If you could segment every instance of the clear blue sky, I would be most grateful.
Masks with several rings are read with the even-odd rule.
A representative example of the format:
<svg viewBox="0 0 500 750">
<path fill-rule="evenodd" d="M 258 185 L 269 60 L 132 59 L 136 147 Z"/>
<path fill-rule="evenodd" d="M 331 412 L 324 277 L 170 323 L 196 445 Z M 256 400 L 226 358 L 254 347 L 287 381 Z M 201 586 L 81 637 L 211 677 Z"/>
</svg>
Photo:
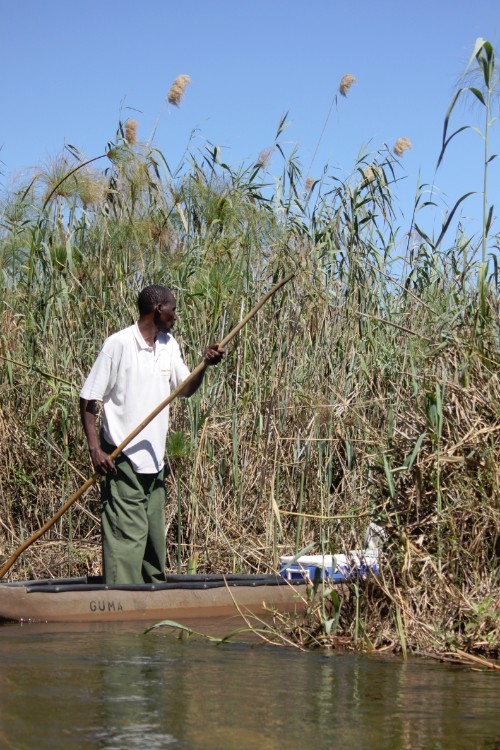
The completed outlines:
<svg viewBox="0 0 500 750">
<path fill-rule="evenodd" d="M 405 135 L 414 145 L 401 159 L 407 179 L 400 187 L 403 203 L 409 202 L 418 180 L 432 182 L 440 144 L 444 115 L 478 36 L 491 41 L 500 57 L 500 7 L 496 0 L 421 0 L 417 3 L 364 0 L 352 4 L 335 0 L 185 0 L 176 3 L 169 0 L 83 0 L 79 3 L 56 0 L 2 0 L 0 63 L 2 72 L 2 125 L 0 129 L 1 182 L 8 187 L 17 175 L 58 153 L 69 142 L 91 156 L 101 153 L 114 136 L 119 118 L 133 117 L 140 122 L 139 137 L 146 141 L 171 83 L 180 72 L 193 78 L 179 109 L 168 107 L 162 113 L 155 141 L 173 167 L 180 158 L 194 129 L 197 133 L 192 148 L 202 148 L 206 140 L 221 147 L 224 159 L 233 165 L 251 159 L 272 142 L 279 118 L 288 111 L 290 124 L 285 139 L 298 144 L 298 153 L 305 170 L 309 165 L 333 97 L 345 72 L 358 78 L 345 100 L 341 98 L 329 121 L 310 174 L 318 176 L 326 162 L 341 175 L 349 174 L 359 150 L 366 144 L 374 150 Z M 468 190 L 482 191 L 482 142 L 470 131 L 457 137 L 434 181 L 451 203 Z M 478 107 L 457 109 L 453 124 L 480 124 Z M 491 199 L 500 204 L 500 159 L 492 163 Z M 480 228 L 479 201 L 466 203 L 462 212 L 470 218 L 472 232 Z M 500 121 L 492 142 L 500 151 Z"/>
</svg>

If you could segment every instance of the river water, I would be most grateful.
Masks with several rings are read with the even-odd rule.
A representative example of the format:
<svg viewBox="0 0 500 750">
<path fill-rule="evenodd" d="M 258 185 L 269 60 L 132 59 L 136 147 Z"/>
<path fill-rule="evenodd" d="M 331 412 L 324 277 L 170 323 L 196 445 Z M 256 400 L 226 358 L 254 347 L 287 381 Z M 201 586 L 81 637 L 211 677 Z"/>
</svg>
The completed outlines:
<svg viewBox="0 0 500 750">
<path fill-rule="evenodd" d="M 405 663 L 399 658 L 323 652 L 304 652 L 254 643 L 233 642 L 217 647 L 203 639 L 180 640 L 163 628 L 144 635 L 142 624 L 93 625 L 89 626 L 13 624 L 0 626 L 0 748 L 4 750 L 93 749 L 120 750 L 182 748 L 189 750 L 283 750 L 340 748 L 350 750 L 500 750 L 499 674 L 414 658 Z"/>
</svg>

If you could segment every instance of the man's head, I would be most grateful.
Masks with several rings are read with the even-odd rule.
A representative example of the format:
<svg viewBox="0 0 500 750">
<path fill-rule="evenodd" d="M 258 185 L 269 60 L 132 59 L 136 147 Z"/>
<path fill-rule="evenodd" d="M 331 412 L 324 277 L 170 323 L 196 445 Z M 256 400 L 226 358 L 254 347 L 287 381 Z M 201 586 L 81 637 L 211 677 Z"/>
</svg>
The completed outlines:
<svg viewBox="0 0 500 750">
<path fill-rule="evenodd" d="M 168 333 L 174 325 L 176 318 L 175 312 L 176 308 L 176 303 L 175 298 L 172 293 L 168 288 L 157 285 L 151 285 L 144 288 L 139 294 L 138 301 L 139 314 L 142 319 L 152 314 L 155 325 L 161 332 Z"/>
</svg>

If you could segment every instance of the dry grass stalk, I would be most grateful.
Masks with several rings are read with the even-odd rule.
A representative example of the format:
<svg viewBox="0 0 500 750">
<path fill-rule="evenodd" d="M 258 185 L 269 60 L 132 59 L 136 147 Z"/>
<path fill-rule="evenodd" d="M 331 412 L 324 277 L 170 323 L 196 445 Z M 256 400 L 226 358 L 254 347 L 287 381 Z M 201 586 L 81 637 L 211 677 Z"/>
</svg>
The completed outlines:
<svg viewBox="0 0 500 750">
<path fill-rule="evenodd" d="M 191 81 L 190 75 L 185 74 L 180 74 L 174 81 L 169 91 L 168 96 L 168 102 L 178 107 L 184 95 L 186 87 Z"/>
<path fill-rule="evenodd" d="M 406 151 L 412 148 L 412 144 L 410 140 L 406 137 L 400 137 L 395 143 L 393 149 L 394 153 L 398 156 L 402 156 Z"/>
<path fill-rule="evenodd" d="M 351 74 L 345 74 L 342 78 L 340 82 L 339 89 L 340 94 L 345 97 L 350 89 L 352 84 L 356 82 L 355 76 Z"/>
<path fill-rule="evenodd" d="M 137 141 L 137 134 L 138 122 L 134 119 L 128 119 L 125 124 L 125 139 L 129 145 L 135 145 Z"/>
</svg>

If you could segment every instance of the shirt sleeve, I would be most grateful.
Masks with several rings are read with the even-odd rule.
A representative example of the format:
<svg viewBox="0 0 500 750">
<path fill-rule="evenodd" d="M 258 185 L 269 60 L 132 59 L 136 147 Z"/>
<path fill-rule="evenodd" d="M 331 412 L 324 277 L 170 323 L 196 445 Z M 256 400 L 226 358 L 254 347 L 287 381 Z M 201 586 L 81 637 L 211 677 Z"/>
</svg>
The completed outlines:
<svg viewBox="0 0 500 750">
<path fill-rule="evenodd" d="M 174 390 L 176 388 L 191 374 L 189 369 L 183 360 L 179 345 L 175 339 L 171 340 L 173 348 L 172 356 L 171 385 Z"/>
<path fill-rule="evenodd" d="M 105 396 L 112 388 L 116 379 L 117 366 L 114 356 L 114 351 L 115 347 L 107 340 L 106 340 L 86 380 L 80 393 L 80 397 L 87 400 L 95 400 L 102 401 Z"/>
</svg>

